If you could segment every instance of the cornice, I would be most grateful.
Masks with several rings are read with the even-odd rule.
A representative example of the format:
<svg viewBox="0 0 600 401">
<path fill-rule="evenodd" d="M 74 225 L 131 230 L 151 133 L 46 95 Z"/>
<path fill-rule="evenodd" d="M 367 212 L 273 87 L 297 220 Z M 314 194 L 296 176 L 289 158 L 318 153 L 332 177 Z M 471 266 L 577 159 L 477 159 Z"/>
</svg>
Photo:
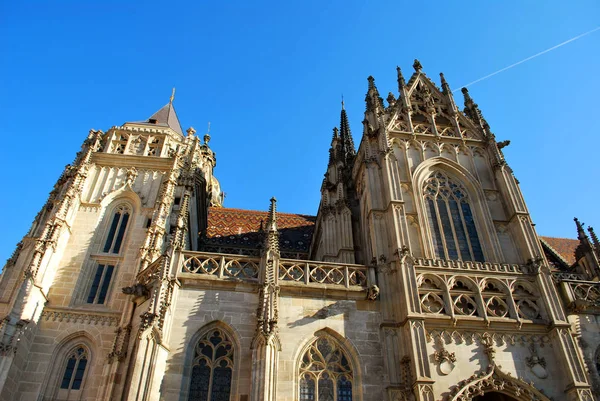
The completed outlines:
<svg viewBox="0 0 600 401">
<path fill-rule="evenodd" d="M 146 156 L 101 153 L 94 153 L 90 161 L 98 166 L 126 168 L 134 167 L 140 170 L 149 170 L 168 171 L 172 168 L 173 162 L 173 158 L 165 158 Z"/>
<path fill-rule="evenodd" d="M 41 314 L 41 318 L 46 321 L 53 321 L 73 323 L 78 323 L 107 326 L 117 326 L 120 319 L 120 313 L 97 311 L 75 310 L 71 309 L 49 308 L 45 308 Z"/>
</svg>

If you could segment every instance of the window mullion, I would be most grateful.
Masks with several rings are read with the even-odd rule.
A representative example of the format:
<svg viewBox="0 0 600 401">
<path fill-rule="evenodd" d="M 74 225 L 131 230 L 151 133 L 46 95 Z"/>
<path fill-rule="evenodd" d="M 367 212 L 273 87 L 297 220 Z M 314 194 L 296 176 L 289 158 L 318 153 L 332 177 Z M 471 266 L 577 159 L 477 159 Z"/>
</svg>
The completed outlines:
<svg viewBox="0 0 600 401">
<path fill-rule="evenodd" d="M 76 359 L 76 363 L 75 363 L 71 377 L 71 378 L 68 389 L 69 389 L 70 392 L 72 390 L 74 379 L 75 381 L 76 372 L 78 368 L 80 360 L 78 359 Z"/>
<path fill-rule="evenodd" d="M 436 215 L 436 219 L 437 219 L 440 232 L 440 236 L 442 243 L 444 254 L 446 260 L 449 260 L 448 252 L 444 233 L 444 229 L 442 224 L 439 210 L 437 202 L 439 195 L 436 195 L 434 199 L 436 200 L 433 202 Z"/>
<path fill-rule="evenodd" d="M 470 239 L 469 231 L 468 230 L 461 206 L 462 202 L 458 202 L 457 204 L 457 208 L 459 212 L 461 221 L 463 226 L 463 230 L 465 231 L 465 236 L 471 258 L 471 260 L 475 261 L 475 258 Z"/>
<path fill-rule="evenodd" d="M 102 275 L 99 281 L 98 288 L 96 291 L 96 293 L 94 299 L 94 304 L 98 304 L 99 294 L 100 296 L 101 291 L 106 275 L 106 273 L 108 269 L 108 265 L 105 265 L 105 266 L 102 272 Z"/>
<path fill-rule="evenodd" d="M 449 206 L 449 201 L 447 198 L 445 202 L 446 209 L 448 213 L 448 218 L 453 236 L 453 238 L 457 252 L 457 255 L 460 261 L 462 259 L 460 246 L 458 242 L 458 237 L 456 233 L 452 216 L 452 213 Z"/>
<path fill-rule="evenodd" d="M 109 253 L 114 253 L 115 244 L 117 240 L 118 236 L 123 220 L 123 215 L 122 213 L 118 213 L 119 217 L 119 219 L 115 232 L 114 237 L 113 235 L 111 246 L 109 250 Z"/>
</svg>

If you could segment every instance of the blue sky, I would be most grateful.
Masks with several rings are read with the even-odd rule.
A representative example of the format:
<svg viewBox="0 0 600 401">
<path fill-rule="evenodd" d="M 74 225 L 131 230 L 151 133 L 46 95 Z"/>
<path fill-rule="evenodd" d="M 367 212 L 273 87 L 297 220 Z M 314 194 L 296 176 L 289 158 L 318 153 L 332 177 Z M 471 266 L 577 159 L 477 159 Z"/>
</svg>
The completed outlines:
<svg viewBox="0 0 600 401">
<path fill-rule="evenodd" d="M 5 171 L 0 205 L 5 223 L 0 236 L 0 261 L 8 258 L 38 212 L 65 165 L 71 162 L 90 128 L 103 129 L 129 121 L 145 119 L 167 102 L 173 86 L 177 88 L 175 105 L 184 129 L 193 125 L 201 135 L 210 120 L 213 149 L 218 153 L 216 173 L 227 196 L 225 206 L 267 210 L 270 196 L 277 196 L 280 211 L 310 214 L 317 212 L 320 185 L 326 166 L 332 126 L 339 124 L 340 99 L 343 92 L 356 143 L 361 135 L 367 77 L 372 74 L 383 97 L 397 88 L 395 70 L 397 64 L 410 76 L 413 60 L 419 58 L 426 73 L 436 81 L 441 71 L 454 89 L 600 25 L 600 4 L 596 1 L 463 1 L 459 2 L 341 1 L 264 2 L 232 1 L 157 2 L 147 1 L 56 1 L 0 2 L 0 108 L 3 112 L 0 168 Z M 573 216 L 600 229 L 600 209 L 597 205 L 600 188 L 596 183 L 600 170 L 596 146 L 600 63 L 600 30 L 569 44 L 470 87 L 470 91 L 499 140 L 512 140 L 504 152 L 520 183 L 540 235 L 575 237 Z"/>
</svg>

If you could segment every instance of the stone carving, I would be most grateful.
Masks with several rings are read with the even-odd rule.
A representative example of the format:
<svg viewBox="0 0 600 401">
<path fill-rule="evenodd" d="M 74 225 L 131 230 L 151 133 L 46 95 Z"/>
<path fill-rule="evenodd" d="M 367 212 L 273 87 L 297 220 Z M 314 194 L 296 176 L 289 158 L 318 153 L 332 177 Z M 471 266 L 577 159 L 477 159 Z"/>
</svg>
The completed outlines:
<svg viewBox="0 0 600 401">
<path fill-rule="evenodd" d="M 48 321 L 68 322 L 88 324 L 99 325 L 106 325 L 110 326 L 118 324 L 118 317 L 91 313 L 70 312 L 53 310 L 44 310 L 41 315 L 42 318 Z"/>
<path fill-rule="evenodd" d="M 544 379 L 548 377 L 548 373 L 546 369 L 546 362 L 544 358 L 538 356 L 535 343 L 532 343 L 529 348 L 532 356 L 526 357 L 526 364 L 537 377 L 541 379 Z"/>
<path fill-rule="evenodd" d="M 455 354 L 456 353 L 451 353 L 445 349 L 443 340 L 439 336 L 436 342 L 439 348 L 434 354 L 434 359 L 438 366 L 439 372 L 443 375 L 447 375 L 451 373 L 454 368 L 454 364 L 457 360 Z"/>
<path fill-rule="evenodd" d="M 367 290 L 367 299 L 373 301 L 375 301 L 379 296 L 380 291 L 378 286 L 376 285 L 371 285 Z"/>
</svg>

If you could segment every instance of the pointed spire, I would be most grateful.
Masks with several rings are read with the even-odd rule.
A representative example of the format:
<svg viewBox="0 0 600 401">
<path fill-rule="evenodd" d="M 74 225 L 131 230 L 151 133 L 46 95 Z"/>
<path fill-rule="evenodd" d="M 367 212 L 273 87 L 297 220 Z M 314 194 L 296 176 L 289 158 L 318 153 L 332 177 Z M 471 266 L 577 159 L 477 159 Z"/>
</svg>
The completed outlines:
<svg viewBox="0 0 600 401">
<path fill-rule="evenodd" d="M 349 164 L 352 160 L 356 152 L 355 150 L 354 143 L 350 128 L 346 111 L 342 101 L 342 106 L 340 120 L 340 139 L 342 143 L 342 150 L 344 157 L 344 161 Z"/>
<path fill-rule="evenodd" d="M 417 58 L 416 60 L 415 58 L 413 65 L 414 70 L 415 68 L 415 72 L 420 73 L 422 69 L 422 65 Z"/>
<path fill-rule="evenodd" d="M 332 141 L 335 140 L 339 139 L 339 132 L 337 127 L 334 127 L 333 130 Z"/>
<path fill-rule="evenodd" d="M 578 237 L 580 240 L 587 239 L 587 237 L 583 228 L 583 223 L 580 223 L 580 222 L 576 216 L 574 219 L 574 221 L 575 221 L 578 233 Z"/>
<path fill-rule="evenodd" d="M 589 232 L 597 254 L 600 258 L 600 242 L 597 236 L 594 231 L 593 227 L 589 226 L 588 228 L 588 232 Z"/>
<path fill-rule="evenodd" d="M 277 230 L 277 224 L 276 203 L 277 201 L 275 197 L 270 198 L 270 205 L 268 214 L 267 227 L 267 231 L 272 232 L 276 232 Z"/>
<path fill-rule="evenodd" d="M 478 106 L 471 97 L 467 88 L 463 87 L 461 91 L 464 97 L 465 114 L 473 121 L 481 126 L 487 136 L 492 134 L 489 128 L 489 125 L 483 116 Z"/>
<path fill-rule="evenodd" d="M 402 93 L 402 89 L 406 86 L 406 82 L 399 66 L 396 67 L 397 71 L 397 75 L 398 87 L 399 93 Z"/>
<path fill-rule="evenodd" d="M 174 95 L 174 91 L 171 99 L 168 103 L 156 112 L 147 120 L 140 123 L 157 125 L 170 128 L 174 131 L 183 136 L 183 131 L 180 124 L 178 117 L 174 108 L 172 101 Z"/>
<path fill-rule="evenodd" d="M 376 89 L 374 81 L 374 77 L 372 76 L 370 76 L 366 79 L 368 79 L 368 88 L 369 90 Z"/>
<path fill-rule="evenodd" d="M 452 92 L 449 85 L 445 79 L 444 74 L 440 73 L 441 82 L 442 86 L 442 90 L 443 94 L 447 97 L 451 105 L 453 113 L 454 112 L 455 112 L 457 108 L 454 100 Z"/>
</svg>

